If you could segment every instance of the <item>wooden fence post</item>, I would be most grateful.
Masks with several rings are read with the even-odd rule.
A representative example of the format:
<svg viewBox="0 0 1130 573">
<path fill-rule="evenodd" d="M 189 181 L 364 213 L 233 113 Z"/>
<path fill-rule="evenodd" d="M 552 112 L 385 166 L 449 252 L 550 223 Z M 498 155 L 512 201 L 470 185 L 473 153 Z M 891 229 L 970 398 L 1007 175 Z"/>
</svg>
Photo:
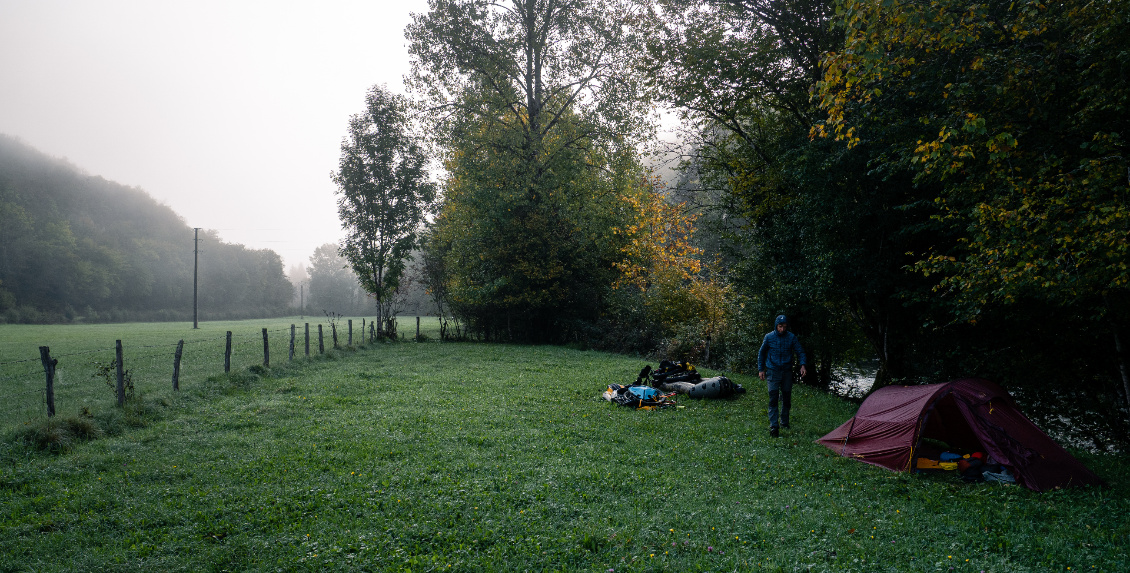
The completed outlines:
<svg viewBox="0 0 1130 573">
<path fill-rule="evenodd" d="M 361 339 L 363 344 L 366 340 L 366 319 L 362 318 Z"/>
<path fill-rule="evenodd" d="M 416 315 L 416 340 L 419 341 L 420 337 L 420 317 Z"/>
<path fill-rule="evenodd" d="M 318 334 L 319 354 L 324 354 L 324 344 L 323 329 L 323 325 L 319 323 L 318 328 Z"/>
<path fill-rule="evenodd" d="M 348 346 L 353 347 L 353 324 L 352 319 L 348 319 Z"/>
<path fill-rule="evenodd" d="M 308 357 L 310 356 L 310 328 L 309 323 L 305 323 L 305 356 Z"/>
<path fill-rule="evenodd" d="M 290 334 L 291 334 L 290 338 L 289 351 L 288 361 L 293 361 L 295 352 L 296 329 L 296 325 L 292 323 L 291 328 Z"/>
<path fill-rule="evenodd" d="M 264 355 L 263 364 L 264 367 L 269 367 L 269 351 L 268 332 L 267 328 L 262 328 L 263 346 L 263 351 Z"/>
<path fill-rule="evenodd" d="M 119 407 L 124 406 L 125 397 L 124 380 L 123 350 L 122 343 L 120 339 L 116 341 L 116 381 L 117 401 Z"/>
<path fill-rule="evenodd" d="M 230 370 L 231 359 L 232 339 L 232 332 L 227 330 L 226 337 L 226 341 L 224 361 L 224 372 L 229 374 Z"/>
<path fill-rule="evenodd" d="M 184 344 L 184 340 L 182 338 L 178 343 L 174 360 L 174 368 L 172 380 L 173 390 L 175 391 L 179 391 L 179 376 Z"/>
<path fill-rule="evenodd" d="M 375 329 L 375 322 L 371 321 L 369 325 L 370 333 L 370 343 L 375 342 L 376 338 Z"/>
<path fill-rule="evenodd" d="M 338 342 L 338 338 L 336 328 L 336 322 L 331 322 L 331 332 L 333 347 L 333 349 L 337 349 L 339 347 Z"/>
<path fill-rule="evenodd" d="M 53 388 L 56 368 L 58 360 L 50 358 L 50 349 L 46 346 L 41 346 L 40 349 L 42 363 L 45 370 L 46 380 L 46 396 L 48 412 L 48 417 L 52 417 L 55 415 L 54 392 Z"/>
</svg>

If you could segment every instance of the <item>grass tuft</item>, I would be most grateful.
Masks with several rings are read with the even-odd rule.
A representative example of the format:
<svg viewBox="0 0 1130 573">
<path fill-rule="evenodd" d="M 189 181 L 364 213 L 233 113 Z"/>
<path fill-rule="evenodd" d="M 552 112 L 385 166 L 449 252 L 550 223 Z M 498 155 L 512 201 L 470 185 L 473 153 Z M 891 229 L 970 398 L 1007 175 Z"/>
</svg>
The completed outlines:
<svg viewBox="0 0 1130 573">
<path fill-rule="evenodd" d="M 37 450 L 57 454 L 69 452 L 79 443 L 96 439 L 104 434 L 95 419 L 85 416 L 63 418 L 57 417 L 48 418 L 38 421 L 16 431 L 13 436 L 12 442 Z"/>
</svg>

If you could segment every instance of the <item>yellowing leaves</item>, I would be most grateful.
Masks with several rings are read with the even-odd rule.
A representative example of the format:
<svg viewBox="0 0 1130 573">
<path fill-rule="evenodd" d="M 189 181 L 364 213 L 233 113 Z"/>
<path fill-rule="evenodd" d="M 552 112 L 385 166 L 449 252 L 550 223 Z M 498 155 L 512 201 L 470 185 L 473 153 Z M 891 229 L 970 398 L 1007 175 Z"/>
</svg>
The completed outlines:
<svg viewBox="0 0 1130 573">
<path fill-rule="evenodd" d="M 631 284 L 644 291 L 659 273 L 670 273 L 682 280 L 688 280 L 702 269 L 698 259 L 701 251 L 689 243 L 693 235 L 696 216 L 687 212 L 684 204 L 673 204 L 666 199 L 657 187 L 643 182 L 630 193 L 620 196 L 623 203 L 631 209 L 634 222 L 622 228 L 616 228 L 615 233 L 626 236 L 627 242 L 621 251 L 625 257 L 614 265 L 620 272 L 620 277 L 614 285 L 618 288 Z"/>
</svg>

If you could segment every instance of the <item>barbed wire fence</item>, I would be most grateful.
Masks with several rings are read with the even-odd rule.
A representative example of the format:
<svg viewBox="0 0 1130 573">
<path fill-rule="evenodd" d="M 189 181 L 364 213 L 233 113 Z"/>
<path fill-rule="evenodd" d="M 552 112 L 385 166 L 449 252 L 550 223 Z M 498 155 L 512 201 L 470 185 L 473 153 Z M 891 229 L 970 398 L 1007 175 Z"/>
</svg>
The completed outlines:
<svg viewBox="0 0 1130 573">
<path fill-rule="evenodd" d="M 177 392 L 184 383 L 200 383 L 212 376 L 261 365 L 265 367 L 311 358 L 336 348 L 365 346 L 376 341 L 371 319 L 361 318 L 359 324 L 345 318 L 318 322 L 294 323 L 286 327 L 273 329 L 263 328 L 256 332 L 227 332 L 223 335 L 156 344 L 123 344 L 120 339 L 111 347 L 56 353 L 47 346 L 40 347 L 41 356 L 0 361 L 0 428 L 29 423 L 59 414 L 74 415 L 116 403 L 122 405 L 126 392 L 147 393 L 170 388 Z M 121 348 L 121 368 L 117 368 L 119 348 Z M 419 338 L 419 317 L 416 317 L 416 333 Z"/>
</svg>

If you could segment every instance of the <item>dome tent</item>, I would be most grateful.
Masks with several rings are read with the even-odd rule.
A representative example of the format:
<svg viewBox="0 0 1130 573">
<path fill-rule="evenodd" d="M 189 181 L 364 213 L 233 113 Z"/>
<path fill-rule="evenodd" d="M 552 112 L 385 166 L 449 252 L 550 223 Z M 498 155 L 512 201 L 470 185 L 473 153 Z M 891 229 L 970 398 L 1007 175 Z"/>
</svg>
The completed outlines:
<svg viewBox="0 0 1130 573">
<path fill-rule="evenodd" d="M 932 439 L 947 443 L 951 448 L 985 452 L 1012 471 L 1019 483 L 1037 492 L 1064 486 L 1102 485 L 1103 481 L 1038 428 L 1020 412 L 1011 396 L 994 382 L 978 379 L 963 379 L 946 383 L 915 386 L 888 386 L 875 391 L 864 400 L 855 416 L 817 441 L 841 455 L 896 471 L 908 471 L 916 466 L 916 459 L 923 440 Z"/>
</svg>

